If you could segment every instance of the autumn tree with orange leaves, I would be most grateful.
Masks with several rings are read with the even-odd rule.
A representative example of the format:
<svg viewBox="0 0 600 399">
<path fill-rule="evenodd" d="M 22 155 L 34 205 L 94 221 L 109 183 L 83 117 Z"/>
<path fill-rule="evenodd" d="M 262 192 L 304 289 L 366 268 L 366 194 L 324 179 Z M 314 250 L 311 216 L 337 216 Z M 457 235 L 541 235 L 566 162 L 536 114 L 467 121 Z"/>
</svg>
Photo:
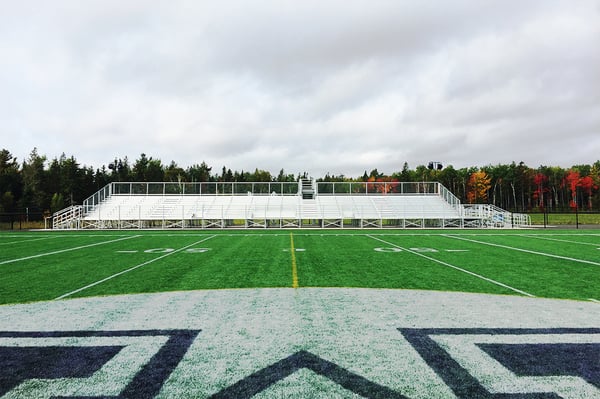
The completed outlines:
<svg viewBox="0 0 600 399">
<path fill-rule="evenodd" d="M 488 198 L 488 193 L 491 187 L 491 179 L 486 172 L 480 170 L 471 174 L 467 184 L 467 199 L 469 203 L 482 203 L 487 202 Z"/>
<path fill-rule="evenodd" d="M 385 176 L 381 177 L 370 176 L 367 181 L 367 191 L 370 193 L 377 192 L 382 194 L 386 194 L 400 191 L 399 190 L 399 186 L 400 184 L 398 180 L 394 178 Z M 376 183 L 378 184 L 371 184 Z"/>
</svg>

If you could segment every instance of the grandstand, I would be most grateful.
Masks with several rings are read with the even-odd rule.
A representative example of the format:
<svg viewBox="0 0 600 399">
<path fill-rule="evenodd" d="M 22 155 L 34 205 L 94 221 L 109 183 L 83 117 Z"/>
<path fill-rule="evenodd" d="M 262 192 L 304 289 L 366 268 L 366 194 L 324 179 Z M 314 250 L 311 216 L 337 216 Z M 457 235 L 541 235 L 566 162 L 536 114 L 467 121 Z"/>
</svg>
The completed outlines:
<svg viewBox="0 0 600 399">
<path fill-rule="evenodd" d="M 262 182 L 161 183 L 112 182 L 84 201 L 83 205 L 72 206 L 53 214 L 52 227 L 57 229 L 125 229 L 164 228 L 302 228 L 309 227 L 332 228 L 508 228 L 530 225 L 528 215 L 511 213 L 488 204 L 474 204 L 464 205 L 446 188 L 438 182 L 403 183 L 399 182 L 317 182 L 313 179 L 302 179 L 292 183 Z"/>
</svg>

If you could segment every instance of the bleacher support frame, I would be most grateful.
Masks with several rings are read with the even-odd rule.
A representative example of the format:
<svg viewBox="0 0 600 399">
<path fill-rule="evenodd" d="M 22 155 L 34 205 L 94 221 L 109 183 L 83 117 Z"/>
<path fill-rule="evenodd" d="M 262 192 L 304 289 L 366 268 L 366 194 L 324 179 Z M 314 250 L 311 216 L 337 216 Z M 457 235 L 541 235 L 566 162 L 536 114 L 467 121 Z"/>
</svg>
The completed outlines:
<svg viewBox="0 0 600 399">
<path fill-rule="evenodd" d="M 253 229 L 278 228 L 419 228 L 511 228 L 531 225 L 528 215 L 514 214 L 488 204 L 461 204 L 457 197 L 438 182 L 319 182 L 302 178 L 299 182 L 255 182 L 167 183 L 112 182 L 85 200 L 82 206 L 73 206 L 54 214 L 52 226 L 56 229 L 138 229 L 149 228 L 170 229 L 177 228 L 222 229 L 233 227 Z"/>
</svg>

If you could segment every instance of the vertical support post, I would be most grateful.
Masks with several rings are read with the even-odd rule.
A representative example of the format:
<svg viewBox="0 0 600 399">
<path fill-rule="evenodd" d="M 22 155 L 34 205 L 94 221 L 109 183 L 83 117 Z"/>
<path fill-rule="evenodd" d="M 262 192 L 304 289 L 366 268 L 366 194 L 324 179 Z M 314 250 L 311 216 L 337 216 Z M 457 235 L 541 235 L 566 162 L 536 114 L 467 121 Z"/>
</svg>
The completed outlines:
<svg viewBox="0 0 600 399">
<path fill-rule="evenodd" d="M 575 204 L 576 222 L 576 229 L 579 229 L 579 225 L 578 210 L 578 189 L 576 186 L 575 197 Z"/>
</svg>

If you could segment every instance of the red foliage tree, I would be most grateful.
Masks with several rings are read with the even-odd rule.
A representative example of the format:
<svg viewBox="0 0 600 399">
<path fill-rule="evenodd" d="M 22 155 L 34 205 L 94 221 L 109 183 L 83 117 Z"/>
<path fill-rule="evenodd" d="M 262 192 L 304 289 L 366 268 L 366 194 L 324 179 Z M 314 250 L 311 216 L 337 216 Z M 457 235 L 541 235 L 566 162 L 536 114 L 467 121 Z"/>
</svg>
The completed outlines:
<svg viewBox="0 0 600 399">
<path fill-rule="evenodd" d="M 598 189 L 598 187 L 594 185 L 593 177 L 589 176 L 585 176 L 580 179 L 580 181 L 579 185 L 587 196 L 588 204 L 588 209 L 591 210 L 592 208 L 592 191 L 596 189 Z"/>
<path fill-rule="evenodd" d="M 541 173 L 537 173 L 534 177 L 534 181 L 535 189 L 533 193 L 533 199 L 537 202 L 540 209 L 543 209 L 545 205 L 544 202 L 544 194 L 550 191 L 547 185 L 548 181 L 548 177 Z"/>
<path fill-rule="evenodd" d="M 565 179 L 571 192 L 571 196 L 570 207 L 574 209 L 577 207 L 578 196 L 577 192 L 577 188 L 580 187 L 582 192 L 587 198 L 587 205 L 589 210 L 593 209 L 592 208 L 592 199 L 593 191 L 598 189 L 598 186 L 594 184 L 594 180 L 591 176 L 587 176 L 581 177 L 579 172 L 575 170 L 570 170 L 566 175 Z"/>
<path fill-rule="evenodd" d="M 571 193 L 571 199 L 569 204 L 572 209 L 575 209 L 577 206 L 577 188 L 579 184 L 580 179 L 580 175 L 578 171 L 574 170 L 570 170 L 565 177 L 566 184 L 567 184 Z"/>
</svg>

